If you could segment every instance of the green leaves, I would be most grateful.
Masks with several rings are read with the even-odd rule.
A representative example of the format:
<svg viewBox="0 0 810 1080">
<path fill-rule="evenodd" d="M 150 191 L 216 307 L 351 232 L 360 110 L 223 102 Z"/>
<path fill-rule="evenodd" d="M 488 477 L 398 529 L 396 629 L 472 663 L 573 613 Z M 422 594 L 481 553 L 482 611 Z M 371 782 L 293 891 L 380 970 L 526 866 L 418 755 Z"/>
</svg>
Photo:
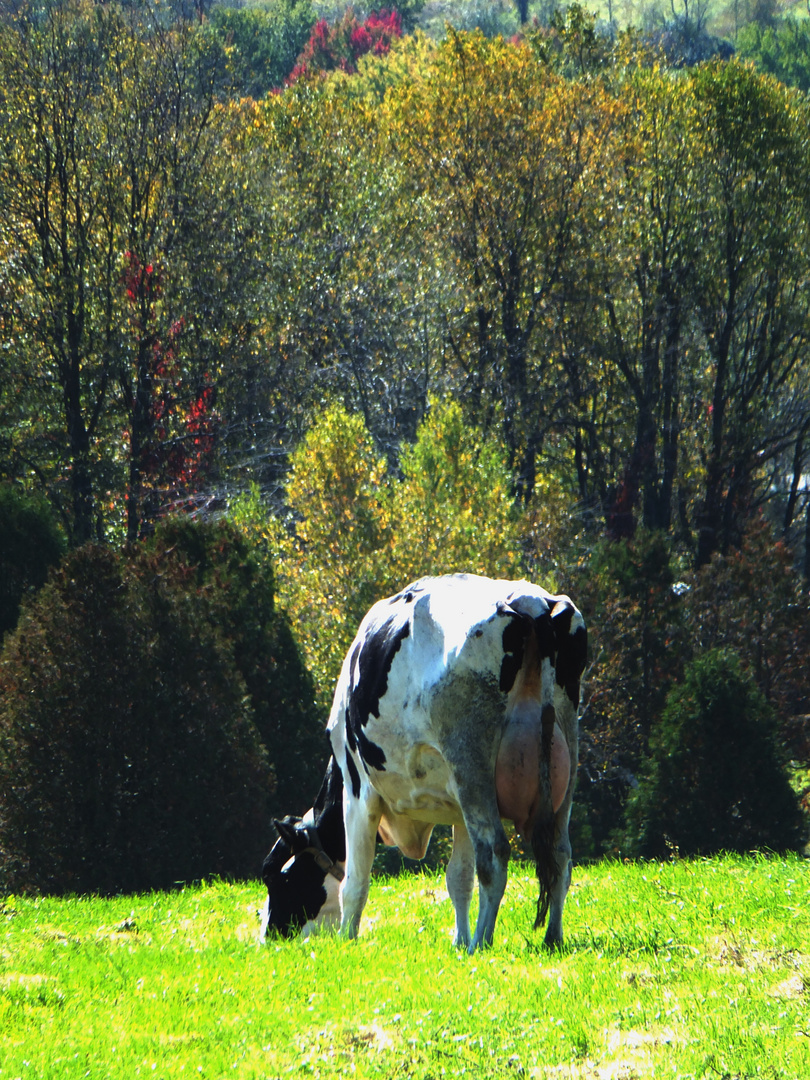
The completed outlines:
<svg viewBox="0 0 810 1080">
<path fill-rule="evenodd" d="M 517 575 L 519 564 L 519 527 L 504 450 L 493 437 L 484 438 L 465 421 L 458 404 L 434 402 L 412 446 L 403 448 L 400 458 L 401 478 L 388 474 L 386 460 L 378 455 L 362 419 L 337 406 L 329 407 L 313 424 L 293 457 L 286 497 L 292 515 L 286 529 L 276 526 L 272 540 L 277 554 L 281 598 L 304 645 L 320 693 L 327 704 L 344 656 L 368 607 L 422 575 L 464 571 L 508 577 Z"/>
<path fill-rule="evenodd" d="M 12 424 L 16 474 L 37 477 L 61 507 L 75 543 L 125 530 L 132 540 L 169 499 L 194 493 L 178 474 L 165 483 L 157 498 L 143 489 L 156 439 L 186 439 L 186 431 L 157 430 L 156 354 L 173 353 L 172 395 L 187 413 L 221 369 L 221 352 L 229 346 L 235 360 L 244 346 L 246 319 L 233 316 L 250 278 L 251 247 L 242 242 L 252 214 L 243 197 L 241 214 L 234 213 L 233 160 L 228 140 L 239 112 L 217 106 L 219 52 L 189 24 L 142 23 L 138 11 L 59 0 L 37 18 L 25 11 L 2 24 L 0 109 L 5 119 L 0 137 L 0 206 L 4 222 L 0 278 L 14 280 L 22 301 L 9 306 L 8 324 L 20 351 L 12 373 L 14 391 L 25 395 L 27 422 Z M 131 290 L 127 274 L 133 259 L 160 278 L 160 291 Z"/>
<path fill-rule="evenodd" d="M 652 756 L 648 775 L 644 777 L 628 803 L 631 853 L 649 857 L 665 857 L 668 848 L 684 855 L 710 855 L 721 851 L 784 850 L 800 848 L 805 836 L 805 824 L 776 747 L 773 715 L 751 677 L 744 673 L 734 653 L 710 649 L 686 667 L 683 685 L 672 689 L 651 742 Z"/>
</svg>

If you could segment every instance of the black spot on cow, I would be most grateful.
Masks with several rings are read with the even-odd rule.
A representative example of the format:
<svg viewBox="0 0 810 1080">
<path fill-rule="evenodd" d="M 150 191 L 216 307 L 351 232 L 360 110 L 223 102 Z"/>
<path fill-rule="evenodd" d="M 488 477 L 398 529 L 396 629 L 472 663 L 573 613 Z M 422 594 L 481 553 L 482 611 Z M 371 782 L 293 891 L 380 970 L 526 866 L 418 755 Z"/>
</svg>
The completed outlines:
<svg viewBox="0 0 810 1080">
<path fill-rule="evenodd" d="M 321 843 L 334 861 L 345 861 L 345 836 L 342 805 L 343 791 L 343 776 L 335 758 L 331 755 L 323 782 L 313 805 L 314 816 Z"/>
<path fill-rule="evenodd" d="M 545 705 L 542 710 L 541 717 L 541 751 L 543 759 L 548 763 L 551 759 L 551 751 L 553 736 L 553 732 L 556 719 L 555 711 L 553 705 Z"/>
<path fill-rule="evenodd" d="M 424 591 L 418 584 L 410 587 L 388 599 L 389 606 L 395 606 L 401 603 L 411 604 L 418 594 Z"/>
<path fill-rule="evenodd" d="M 352 689 L 346 715 L 346 742 L 352 749 L 356 748 L 367 765 L 379 770 L 384 769 L 386 759 L 383 750 L 368 739 L 363 729 L 371 715 L 378 717 L 380 701 L 387 689 L 389 672 L 395 656 L 404 640 L 410 635 L 410 621 L 400 612 L 392 615 L 373 632 L 368 635 L 361 647 L 353 652 L 350 662 L 350 669 Z"/>
<path fill-rule="evenodd" d="M 357 667 L 360 654 L 363 645 L 359 642 L 354 645 L 350 655 L 350 685 L 354 686 L 357 680 Z"/>
<path fill-rule="evenodd" d="M 509 693 L 523 664 L 525 639 L 530 623 L 527 618 L 516 613 L 511 613 L 503 632 L 502 641 L 504 656 L 501 664 L 499 680 L 499 689 L 504 693 Z"/>
<path fill-rule="evenodd" d="M 549 658 L 554 666 L 555 658 L 557 650 L 557 644 L 555 636 L 554 627 L 550 614 L 547 614 L 537 617 L 534 621 L 538 650 L 538 654 L 541 660 Z"/>
<path fill-rule="evenodd" d="M 352 793 L 355 798 L 359 798 L 361 791 L 361 784 L 360 777 L 351 755 L 347 753 L 346 758 L 346 764 L 351 784 Z"/>
<path fill-rule="evenodd" d="M 348 746 L 352 751 L 356 751 L 357 747 L 357 743 L 352 725 L 350 721 L 350 711 L 347 706 L 344 716 L 344 721 L 346 737 L 346 742 Z"/>
<path fill-rule="evenodd" d="M 365 766 L 380 770 L 384 770 L 386 757 L 381 747 L 369 740 L 362 728 L 358 728 L 356 733 L 359 753 Z"/>
</svg>

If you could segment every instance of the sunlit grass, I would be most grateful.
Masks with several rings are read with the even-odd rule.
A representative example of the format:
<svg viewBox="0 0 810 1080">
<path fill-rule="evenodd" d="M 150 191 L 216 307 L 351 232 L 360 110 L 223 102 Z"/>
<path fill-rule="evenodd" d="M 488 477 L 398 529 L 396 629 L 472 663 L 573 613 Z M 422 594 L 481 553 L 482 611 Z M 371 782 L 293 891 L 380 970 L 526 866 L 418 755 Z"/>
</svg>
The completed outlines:
<svg viewBox="0 0 810 1080">
<path fill-rule="evenodd" d="M 528 868 L 513 866 L 492 950 L 469 957 L 451 947 L 451 908 L 440 877 L 409 876 L 374 881 L 361 937 L 355 944 L 329 937 L 255 944 L 261 886 L 214 884 L 181 892 L 114 899 L 6 900 L 0 913 L 0 1077 L 334 1077 L 568 1077 L 625 1080 L 635 1077 L 810 1077 L 810 881 L 804 860 L 729 859 L 661 864 L 605 864 L 577 870 L 566 910 L 566 948 L 549 955 L 532 927 L 536 885 Z"/>
</svg>

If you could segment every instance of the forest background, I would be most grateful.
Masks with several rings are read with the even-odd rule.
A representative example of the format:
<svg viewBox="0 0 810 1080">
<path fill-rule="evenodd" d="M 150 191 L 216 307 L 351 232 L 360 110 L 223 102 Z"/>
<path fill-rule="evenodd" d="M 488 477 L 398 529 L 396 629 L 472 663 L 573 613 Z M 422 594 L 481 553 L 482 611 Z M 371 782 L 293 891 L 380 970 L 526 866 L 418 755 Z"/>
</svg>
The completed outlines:
<svg viewBox="0 0 810 1080">
<path fill-rule="evenodd" d="M 463 570 L 532 580 L 573 597 L 587 618 L 591 642 L 582 717 L 582 758 L 574 830 L 578 855 L 695 853 L 803 846 L 810 703 L 810 376 L 810 39 L 806 14 L 769 4 L 612 6 L 591 15 L 578 5 L 434 4 L 366 12 L 289 0 L 243 8 L 52 0 L 0 9 L 0 792 L 0 887 L 56 891 L 158 887 L 212 873 L 253 874 L 271 841 L 270 813 L 303 812 L 316 792 L 327 747 L 322 728 L 341 659 L 367 606 L 419 575 Z"/>
</svg>

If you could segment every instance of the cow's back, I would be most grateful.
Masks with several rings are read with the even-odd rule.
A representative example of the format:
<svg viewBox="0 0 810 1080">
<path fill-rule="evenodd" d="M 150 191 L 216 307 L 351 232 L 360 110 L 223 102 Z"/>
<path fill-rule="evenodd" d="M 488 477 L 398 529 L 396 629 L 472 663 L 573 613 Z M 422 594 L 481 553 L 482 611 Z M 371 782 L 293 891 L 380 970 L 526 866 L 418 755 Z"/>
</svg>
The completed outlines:
<svg viewBox="0 0 810 1080">
<path fill-rule="evenodd" d="M 455 744 L 455 758 L 486 753 L 494 755 L 511 717 L 536 720 L 536 756 L 539 752 L 542 707 L 555 704 L 554 651 L 547 629 L 539 636 L 534 624 L 549 617 L 557 598 L 531 583 L 498 581 L 473 575 L 452 575 L 418 580 L 393 597 L 375 604 L 363 621 L 344 664 L 329 724 L 335 755 L 345 768 L 346 782 L 356 796 L 364 783 L 370 783 L 395 814 L 407 814 L 417 820 L 453 824 L 460 818 L 458 792 L 446 756 L 448 744 Z"/>
</svg>

